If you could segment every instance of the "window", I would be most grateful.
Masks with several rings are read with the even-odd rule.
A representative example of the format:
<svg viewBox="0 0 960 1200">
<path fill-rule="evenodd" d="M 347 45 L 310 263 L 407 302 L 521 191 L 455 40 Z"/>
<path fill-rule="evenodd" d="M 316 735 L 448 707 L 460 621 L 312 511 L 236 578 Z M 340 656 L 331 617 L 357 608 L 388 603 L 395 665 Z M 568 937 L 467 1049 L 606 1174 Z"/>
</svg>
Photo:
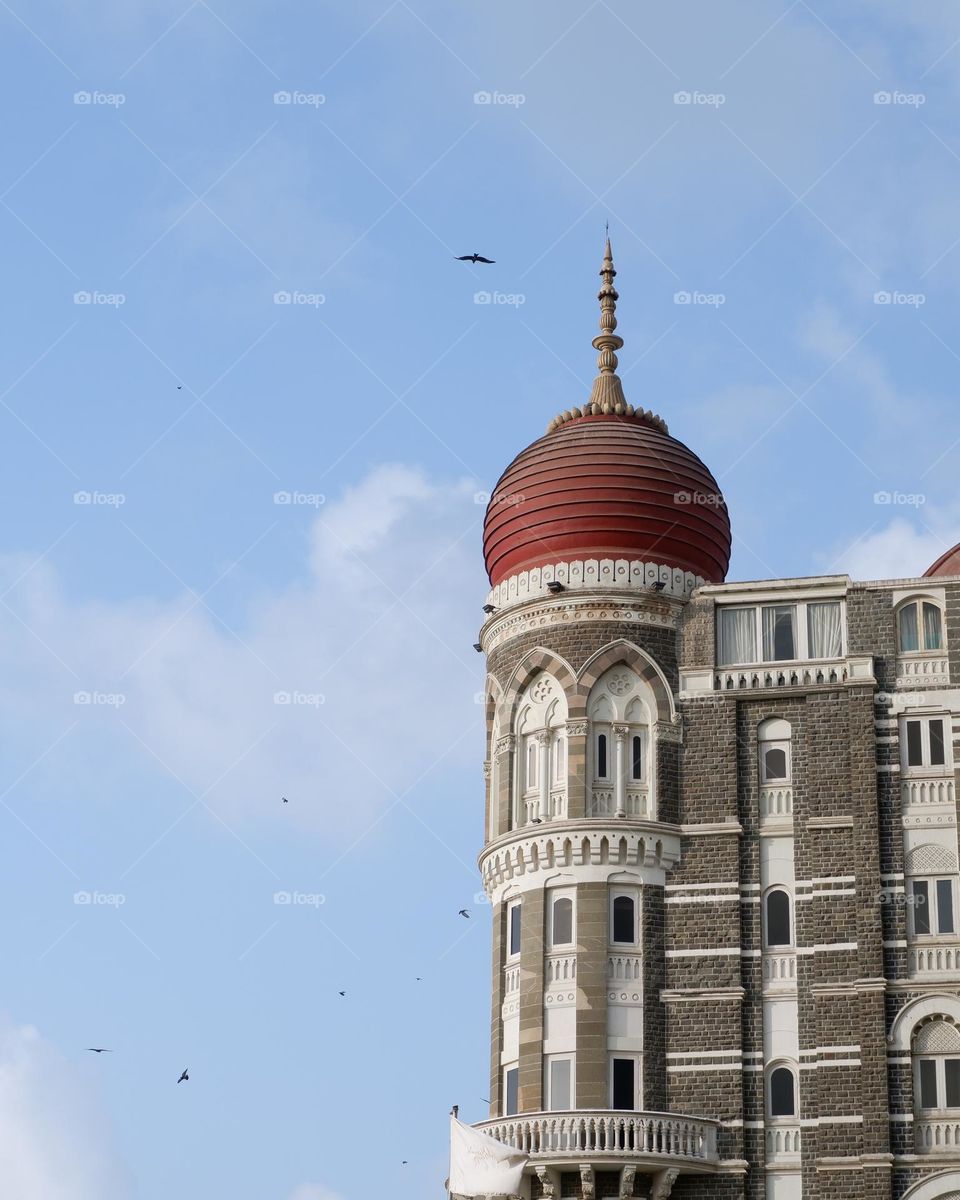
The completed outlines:
<svg viewBox="0 0 960 1200">
<path fill-rule="evenodd" d="M 787 721 L 777 718 L 770 718 L 760 723 L 758 730 L 759 771 L 761 784 L 774 783 L 789 783 L 791 776 L 791 726 Z"/>
<path fill-rule="evenodd" d="M 634 781 L 640 781 L 643 777 L 643 751 L 642 753 L 643 740 L 640 735 L 633 735 L 631 739 L 631 779 Z"/>
<path fill-rule="evenodd" d="M 901 731 L 903 766 L 907 767 L 926 768 L 940 767 L 945 765 L 947 761 L 946 723 L 944 717 L 905 718 Z"/>
<path fill-rule="evenodd" d="M 571 945 L 573 941 L 573 901 L 568 897 L 561 897 L 553 901 L 551 923 L 552 927 L 551 946 Z"/>
<path fill-rule="evenodd" d="M 911 881 L 911 906 L 913 930 L 914 935 L 949 934 L 955 933 L 955 921 L 952 878 L 944 879 L 915 879 Z"/>
<path fill-rule="evenodd" d="M 527 739 L 526 752 L 525 790 L 529 791 L 536 789 L 538 782 L 539 748 L 535 739 L 531 737 Z"/>
<path fill-rule="evenodd" d="M 796 1091 L 796 1081 L 794 1073 L 788 1066 L 777 1066 L 769 1073 L 768 1090 L 768 1115 L 772 1118 L 797 1117 Z"/>
<path fill-rule="evenodd" d="M 761 760 L 762 768 L 762 778 L 764 782 L 784 781 L 788 778 L 787 759 L 787 748 L 783 746 L 767 746 L 763 748 Z"/>
<path fill-rule="evenodd" d="M 943 649 L 942 618 L 940 608 L 930 601 L 918 600 L 909 603 L 900 608 L 898 616 L 899 648 L 901 653 L 925 652 L 936 651 Z"/>
<path fill-rule="evenodd" d="M 572 1109 L 574 1105 L 573 1062 L 572 1057 L 547 1057 L 545 1064 L 545 1091 L 547 1111 L 563 1111 Z"/>
<path fill-rule="evenodd" d="M 942 1111 L 960 1109 L 960 1033 L 951 1022 L 941 1018 L 935 1018 L 921 1025 L 914 1036 L 913 1045 L 915 1080 L 915 1105 L 920 1112 Z"/>
<path fill-rule="evenodd" d="M 612 902 L 612 943 L 635 945 L 637 940 L 636 933 L 636 904 L 632 897 L 624 895 L 615 895 Z"/>
<path fill-rule="evenodd" d="M 511 957 L 520 954 L 521 946 L 521 915 L 522 907 L 520 902 L 516 902 L 508 908 L 508 953 Z"/>
<path fill-rule="evenodd" d="M 765 943 L 768 948 L 787 946 L 792 945 L 791 930 L 790 897 L 784 889 L 775 889 L 768 892 L 765 902 Z"/>
<path fill-rule="evenodd" d="M 513 1067 L 505 1071 L 505 1098 L 504 1115 L 515 1115 L 519 1110 L 519 1067 Z"/>
<path fill-rule="evenodd" d="M 764 662 L 782 662 L 812 659 L 817 660 L 839 658 L 843 652 L 843 616 L 841 600 L 824 601 L 800 601 L 789 604 L 771 604 L 746 607 L 719 607 L 717 622 L 717 656 L 719 665 L 750 664 Z"/>
<path fill-rule="evenodd" d="M 559 784 L 563 782 L 565 770 L 565 739 L 561 736 L 557 736 L 553 743 L 552 749 L 553 771 L 553 780 L 554 784 Z"/>
<path fill-rule="evenodd" d="M 597 768 L 596 772 L 597 778 L 602 779 L 608 778 L 608 738 L 606 734 L 602 733 L 597 735 L 596 743 L 597 747 Z"/>
<path fill-rule="evenodd" d="M 611 1062 L 610 1090 L 611 1094 L 611 1108 L 622 1110 L 633 1110 L 636 1106 L 637 1086 L 636 1088 L 637 1066 L 636 1060 L 631 1057 L 612 1057 Z"/>
</svg>

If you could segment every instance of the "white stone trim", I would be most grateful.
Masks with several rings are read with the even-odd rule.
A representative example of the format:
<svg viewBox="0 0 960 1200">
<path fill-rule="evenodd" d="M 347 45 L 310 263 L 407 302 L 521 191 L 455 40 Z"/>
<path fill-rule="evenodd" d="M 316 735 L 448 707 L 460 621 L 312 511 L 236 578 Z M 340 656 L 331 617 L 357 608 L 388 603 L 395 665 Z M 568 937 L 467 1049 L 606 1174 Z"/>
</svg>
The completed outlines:
<svg viewBox="0 0 960 1200">
<path fill-rule="evenodd" d="M 708 957 L 721 957 L 741 954 L 740 946 L 725 948 L 705 948 L 670 950 L 665 950 L 665 957 L 671 958 Z"/>
<path fill-rule="evenodd" d="M 487 602 L 501 610 L 528 599 L 551 595 L 546 585 L 550 582 L 561 582 L 567 592 L 612 590 L 651 593 L 653 583 L 663 582 L 664 588 L 655 594 L 687 599 L 704 580 L 698 576 L 667 565 L 639 560 L 577 559 L 539 566 L 510 576 L 491 589 Z"/>
</svg>

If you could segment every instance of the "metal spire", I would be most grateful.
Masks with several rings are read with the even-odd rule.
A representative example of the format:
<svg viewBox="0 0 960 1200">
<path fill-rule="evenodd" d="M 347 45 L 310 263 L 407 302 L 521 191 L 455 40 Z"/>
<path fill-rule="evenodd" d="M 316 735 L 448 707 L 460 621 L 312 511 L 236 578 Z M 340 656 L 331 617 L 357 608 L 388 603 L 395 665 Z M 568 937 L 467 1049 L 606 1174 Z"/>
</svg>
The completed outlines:
<svg viewBox="0 0 960 1200">
<path fill-rule="evenodd" d="M 601 308 L 600 321 L 600 333 L 592 340 L 592 346 L 599 351 L 597 362 L 599 374 L 593 383 L 589 403 L 600 407 L 593 410 L 606 414 L 627 414 L 627 405 L 620 378 L 616 373 L 618 362 L 616 351 L 623 347 L 623 339 L 615 333 L 617 325 L 616 304 L 619 297 L 613 282 L 616 272 L 613 261 L 609 234 L 606 239 L 604 257 L 600 272 L 602 283 L 598 296 Z"/>
</svg>

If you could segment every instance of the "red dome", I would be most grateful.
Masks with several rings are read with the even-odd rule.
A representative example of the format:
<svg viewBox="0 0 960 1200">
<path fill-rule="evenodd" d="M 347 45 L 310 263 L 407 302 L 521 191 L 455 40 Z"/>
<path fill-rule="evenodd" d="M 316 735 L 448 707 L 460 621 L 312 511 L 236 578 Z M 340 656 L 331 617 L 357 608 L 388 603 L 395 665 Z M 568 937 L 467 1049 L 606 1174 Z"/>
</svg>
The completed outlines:
<svg viewBox="0 0 960 1200">
<path fill-rule="evenodd" d="M 652 422 L 638 416 L 588 415 L 561 423 L 520 453 L 499 479 L 487 509 L 484 527 L 484 562 L 492 585 L 529 568 L 564 561 L 599 558 L 639 559 L 686 570 L 711 582 L 723 582 L 730 558 L 731 534 L 727 508 L 711 473 L 692 451 Z"/>
<path fill-rule="evenodd" d="M 925 573 L 926 577 L 947 576 L 953 576 L 960 575 L 960 542 L 957 545 L 947 551 L 931 565 Z"/>
</svg>

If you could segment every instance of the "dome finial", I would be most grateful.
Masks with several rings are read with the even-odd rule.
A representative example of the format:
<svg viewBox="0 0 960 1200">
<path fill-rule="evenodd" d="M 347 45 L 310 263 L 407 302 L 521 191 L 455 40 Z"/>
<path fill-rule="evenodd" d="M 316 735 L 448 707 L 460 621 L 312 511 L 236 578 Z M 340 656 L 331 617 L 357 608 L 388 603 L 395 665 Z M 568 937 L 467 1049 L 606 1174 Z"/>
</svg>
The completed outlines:
<svg viewBox="0 0 960 1200">
<path fill-rule="evenodd" d="M 615 333 L 617 323 L 615 311 L 618 295 L 613 282 L 616 274 L 607 224 L 604 257 L 599 274 L 603 280 L 598 296 L 601 310 L 599 326 L 600 332 L 591 343 L 598 352 L 597 362 L 599 373 L 593 384 L 586 412 L 597 414 L 618 414 L 627 415 L 628 409 L 620 378 L 616 373 L 618 362 L 616 353 L 623 345 L 623 339 Z"/>
</svg>

